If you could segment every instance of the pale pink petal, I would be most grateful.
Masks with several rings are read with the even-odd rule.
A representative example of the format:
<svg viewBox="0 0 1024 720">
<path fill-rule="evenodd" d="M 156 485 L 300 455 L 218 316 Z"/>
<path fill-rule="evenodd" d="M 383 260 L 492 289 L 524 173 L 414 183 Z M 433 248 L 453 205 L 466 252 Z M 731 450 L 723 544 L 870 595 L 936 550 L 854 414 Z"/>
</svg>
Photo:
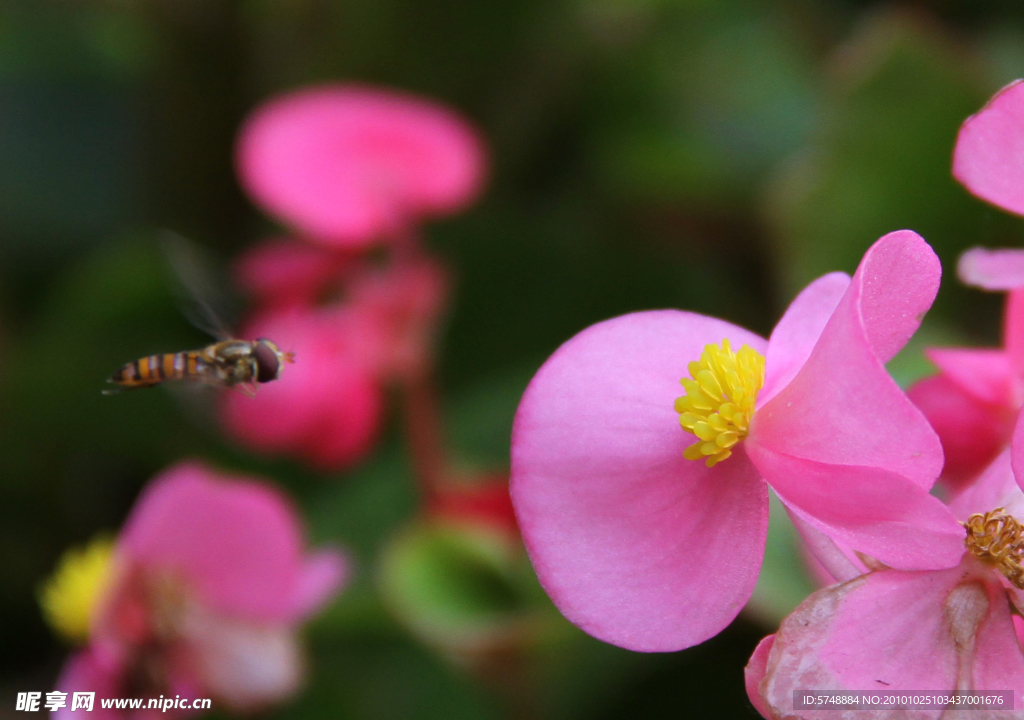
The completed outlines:
<svg viewBox="0 0 1024 720">
<path fill-rule="evenodd" d="M 768 707 L 760 696 L 759 685 L 765 675 L 768 657 L 774 642 L 774 635 L 768 635 L 759 642 L 752 655 L 744 671 L 745 686 L 748 698 L 758 712 L 765 718 L 770 720 L 771 716 Z"/>
<path fill-rule="evenodd" d="M 57 720 L 75 720 L 84 716 L 94 720 L 117 720 L 124 715 L 114 710 L 101 708 L 100 698 L 122 697 L 120 670 L 101 662 L 89 648 L 70 656 L 65 663 L 54 689 L 68 694 L 65 707 L 51 713 L 51 717 Z M 88 713 L 81 709 L 72 710 L 74 692 L 90 692 L 95 693 L 92 712 Z"/>
<path fill-rule="evenodd" d="M 937 294 L 941 276 L 941 265 L 932 248 L 914 231 L 902 230 L 887 234 L 874 243 L 866 252 L 854 276 L 852 285 L 857 287 L 847 293 L 859 312 L 864 335 L 881 362 L 888 362 L 906 343 L 917 329 Z"/>
<path fill-rule="evenodd" d="M 1007 291 L 1024 287 L 1024 250 L 1014 249 L 998 249 L 992 250 L 981 247 L 975 247 L 964 252 L 959 258 L 957 272 L 959 279 L 965 284 L 993 291 Z"/>
<path fill-rule="evenodd" d="M 673 406 L 689 361 L 698 359 L 704 345 L 728 338 L 735 349 L 745 343 L 763 352 L 764 339 L 717 319 L 676 311 L 654 311 L 623 316 L 592 326 L 565 343 L 538 371 L 521 401 L 513 429 L 511 491 L 524 539 L 541 583 L 566 617 L 593 636 L 627 648 L 644 651 L 670 651 L 694 645 L 718 633 L 736 616 L 753 590 L 763 553 L 768 509 L 767 490 L 739 446 L 734 456 L 709 469 L 703 463 L 683 459 L 683 449 L 697 439 L 682 430 Z"/>
<path fill-rule="evenodd" d="M 931 487 L 941 470 L 943 461 L 940 441 L 922 413 L 909 401 L 882 364 L 911 336 L 936 293 L 940 270 L 937 258 L 925 242 L 908 230 L 885 235 L 868 250 L 849 287 L 806 362 L 790 383 L 756 411 L 748 439 L 781 454 L 827 464 L 875 467 L 906 477 L 926 489 Z M 769 484 L 776 480 L 761 469 Z"/>
<path fill-rule="evenodd" d="M 1014 378 L 1008 353 L 998 349 L 946 348 L 927 348 L 925 352 L 926 357 L 947 377 L 967 393 L 981 402 L 996 406 L 1012 406 Z"/>
<path fill-rule="evenodd" d="M 923 413 L 939 437 L 944 450 L 943 482 L 955 490 L 967 484 L 993 460 L 1002 448 L 1008 444 L 1012 431 L 1014 415 L 1005 409 L 983 403 L 965 391 L 945 375 L 935 375 L 916 383 L 907 390 L 908 397 Z"/>
<path fill-rule="evenodd" d="M 349 581 L 352 570 L 352 560 L 348 554 L 336 548 L 329 548 L 316 551 L 306 558 L 293 599 L 293 616 L 300 620 L 316 613 L 338 593 Z"/>
<path fill-rule="evenodd" d="M 806 521 L 793 509 L 786 507 L 787 513 L 802 540 L 809 558 L 814 561 L 809 570 L 820 586 L 825 586 L 852 579 L 869 570 L 850 548 L 841 545 L 817 528 Z"/>
<path fill-rule="evenodd" d="M 198 605 L 187 611 L 178 630 L 196 674 L 203 679 L 204 690 L 234 711 L 250 711 L 286 698 L 298 689 L 304 672 L 304 664 L 294 629 L 285 624 L 261 623 L 208 612 Z"/>
<path fill-rule="evenodd" d="M 969 485 L 953 499 L 949 503 L 950 509 L 959 520 L 965 520 L 974 513 L 985 513 L 1001 507 L 1015 517 L 1024 521 L 1024 496 L 1017 484 L 1011 465 L 1009 448 L 1007 448 Z"/>
<path fill-rule="evenodd" d="M 963 566 L 943 571 L 902 572 L 893 570 L 877 572 L 814 593 L 783 622 L 775 637 L 760 687 L 765 701 L 775 717 L 826 720 L 837 717 L 834 709 L 794 710 L 794 691 L 812 689 L 888 693 L 928 690 L 935 692 L 1022 689 L 1021 654 L 1009 616 L 1005 593 L 998 579 L 989 570 L 967 557 Z M 914 718 L 938 718 L 943 709 L 915 711 Z M 995 668 L 993 661 L 1003 656 L 1007 668 Z M 881 713 L 878 718 L 897 715 Z"/>
<path fill-rule="evenodd" d="M 851 279 L 846 273 L 836 272 L 825 275 L 811 283 L 795 298 L 773 330 L 767 347 L 765 384 L 758 396 L 758 403 L 762 406 L 793 378 L 806 361 L 824 328 L 849 286 Z"/>
<path fill-rule="evenodd" d="M 956 565 L 963 551 L 963 530 L 950 511 L 936 498 L 919 486 L 900 476 L 882 469 L 828 464 L 783 455 L 761 445 L 751 437 L 745 442 L 748 455 L 785 504 L 805 521 L 839 543 L 871 556 L 892 567 L 908 569 L 939 569 Z"/>
<path fill-rule="evenodd" d="M 303 234 L 336 246 L 361 246 L 390 234 L 400 233 L 422 218 L 456 212 L 474 199 L 483 184 L 484 150 L 476 131 L 452 111 L 427 100 L 392 91 L 349 85 L 327 85 L 305 89 L 275 98 L 255 111 L 241 131 L 237 151 L 238 173 L 245 188 L 266 210 Z"/>
<path fill-rule="evenodd" d="M 953 174 L 973 195 L 1013 213 L 1024 214 L 1024 133 L 1020 132 L 1024 124 L 1024 85 L 1018 80 L 1003 88 L 978 112 L 963 123 L 958 134 L 953 157 Z"/>
<path fill-rule="evenodd" d="M 182 581 L 201 601 L 216 611 L 269 621 L 289 617 L 304 566 L 303 547 L 298 517 L 286 498 L 266 484 L 219 475 L 198 462 L 181 462 L 160 475 L 141 495 L 120 537 L 119 547 L 128 561 L 144 568 L 148 574 Z"/>
<path fill-rule="evenodd" d="M 1024 378 L 1024 285 L 1019 289 L 1010 290 L 1007 295 L 1005 305 L 1003 329 L 1003 344 L 1014 372 L 1012 389 L 1013 393 L 1012 397 L 1015 407 L 1021 405 L 1022 397 L 1022 378 Z"/>
<path fill-rule="evenodd" d="M 1018 485 L 1024 490 L 1024 413 L 1018 415 L 1011 440 L 1011 465 Z"/>
</svg>

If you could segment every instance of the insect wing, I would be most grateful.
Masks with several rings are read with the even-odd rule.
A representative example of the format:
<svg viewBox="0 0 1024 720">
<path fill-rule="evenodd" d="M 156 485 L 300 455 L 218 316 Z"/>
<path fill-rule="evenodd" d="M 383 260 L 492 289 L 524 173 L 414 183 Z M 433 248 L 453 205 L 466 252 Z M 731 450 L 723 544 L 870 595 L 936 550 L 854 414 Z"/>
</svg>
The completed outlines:
<svg viewBox="0 0 1024 720">
<path fill-rule="evenodd" d="M 231 307 L 231 298 L 223 289 L 227 284 L 218 282 L 214 262 L 202 247 L 173 231 L 162 231 L 160 241 L 161 247 L 171 270 L 173 283 L 183 314 L 192 325 L 222 342 L 233 337 L 229 327 L 222 318 Z"/>
</svg>

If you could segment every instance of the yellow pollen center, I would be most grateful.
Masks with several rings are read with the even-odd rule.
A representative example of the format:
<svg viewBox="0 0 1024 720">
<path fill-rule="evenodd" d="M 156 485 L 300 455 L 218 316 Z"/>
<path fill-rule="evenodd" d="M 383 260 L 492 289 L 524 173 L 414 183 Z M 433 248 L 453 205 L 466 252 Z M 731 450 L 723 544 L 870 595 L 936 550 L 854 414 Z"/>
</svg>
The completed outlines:
<svg viewBox="0 0 1024 720">
<path fill-rule="evenodd" d="M 1021 563 L 1024 559 L 1024 527 L 1001 507 L 987 513 L 977 513 L 970 516 L 963 524 L 967 531 L 965 546 L 978 559 L 999 569 L 1006 578 L 1019 589 L 1024 589 L 1024 568 Z"/>
<path fill-rule="evenodd" d="M 72 642 L 83 643 L 88 640 L 92 616 L 100 598 L 109 582 L 114 543 L 108 538 L 100 537 L 93 540 L 84 548 L 73 548 L 64 553 L 54 573 L 41 589 L 39 598 L 44 616 L 54 630 Z"/>
<path fill-rule="evenodd" d="M 736 352 L 732 352 L 728 339 L 723 339 L 721 346 L 713 344 L 706 345 L 699 360 L 690 362 L 688 367 L 691 377 L 680 379 L 687 394 L 676 399 L 674 408 L 680 415 L 680 424 L 684 430 L 697 436 L 701 441 L 686 447 L 684 458 L 691 460 L 705 459 L 707 467 L 712 467 L 732 455 L 731 448 L 748 434 L 758 393 L 764 382 L 765 357 L 745 344 Z"/>
</svg>

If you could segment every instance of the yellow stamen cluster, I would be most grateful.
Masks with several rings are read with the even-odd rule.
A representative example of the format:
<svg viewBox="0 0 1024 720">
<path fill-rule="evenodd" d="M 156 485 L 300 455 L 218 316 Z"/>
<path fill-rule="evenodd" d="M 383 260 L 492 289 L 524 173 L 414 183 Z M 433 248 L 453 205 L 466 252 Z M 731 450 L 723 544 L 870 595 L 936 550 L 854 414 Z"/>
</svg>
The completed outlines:
<svg viewBox="0 0 1024 720">
<path fill-rule="evenodd" d="M 963 524 L 967 531 L 965 546 L 976 558 L 996 567 L 1019 589 L 1024 589 L 1024 568 L 1021 563 L 1024 559 L 1024 526 L 1001 507 L 987 513 L 977 513 L 970 516 Z"/>
<path fill-rule="evenodd" d="M 690 362 L 688 368 L 692 378 L 682 378 L 681 382 L 687 394 L 675 400 L 675 409 L 680 415 L 680 424 L 684 430 L 697 436 L 702 442 L 692 444 L 684 451 L 684 457 L 691 460 L 704 458 L 708 468 L 730 457 L 734 445 L 747 435 L 753 414 L 758 393 L 764 382 L 765 357 L 745 344 L 736 353 L 731 350 L 728 339 L 723 339 L 721 346 L 713 344 L 706 345 L 699 361 Z"/>
<path fill-rule="evenodd" d="M 41 589 L 39 598 L 44 616 L 54 630 L 72 642 L 83 643 L 88 640 L 92 616 L 97 604 L 109 581 L 114 542 L 102 536 L 93 540 L 85 548 L 74 548 L 64 553 L 55 572 Z"/>
</svg>

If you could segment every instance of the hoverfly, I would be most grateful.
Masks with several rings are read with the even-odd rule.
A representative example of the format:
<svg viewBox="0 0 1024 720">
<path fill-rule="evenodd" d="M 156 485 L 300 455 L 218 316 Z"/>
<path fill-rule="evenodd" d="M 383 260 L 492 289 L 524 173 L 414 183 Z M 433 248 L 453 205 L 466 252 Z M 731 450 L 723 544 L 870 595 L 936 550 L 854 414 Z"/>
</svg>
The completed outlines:
<svg viewBox="0 0 1024 720">
<path fill-rule="evenodd" d="M 151 387 L 170 380 L 188 380 L 240 390 L 250 397 L 255 396 L 257 384 L 269 382 L 280 378 L 285 363 L 294 363 L 294 353 L 283 351 L 269 339 L 259 338 L 252 342 L 232 337 L 205 298 L 213 296 L 211 285 L 205 283 L 205 273 L 198 256 L 198 249 L 182 237 L 167 232 L 164 244 L 164 250 L 196 314 L 188 313 L 191 323 L 219 340 L 204 348 L 149 356 L 127 363 L 107 380 L 118 387 L 102 391 L 107 395 L 128 389 Z"/>
<path fill-rule="evenodd" d="M 273 381 L 280 377 L 285 362 L 293 362 L 293 353 L 281 351 L 276 344 L 264 337 L 252 342 L 238 339 L 228 338 L 201 349 L 162 354 L 144 357 L 124 365 L 107 381 L 119 386 L 118 390 L 151 387 L 169 380 L 191 380 L 228 387 L 237 387 L 247 395 L 254 396 L 257 384 Z"/>
</svg>

